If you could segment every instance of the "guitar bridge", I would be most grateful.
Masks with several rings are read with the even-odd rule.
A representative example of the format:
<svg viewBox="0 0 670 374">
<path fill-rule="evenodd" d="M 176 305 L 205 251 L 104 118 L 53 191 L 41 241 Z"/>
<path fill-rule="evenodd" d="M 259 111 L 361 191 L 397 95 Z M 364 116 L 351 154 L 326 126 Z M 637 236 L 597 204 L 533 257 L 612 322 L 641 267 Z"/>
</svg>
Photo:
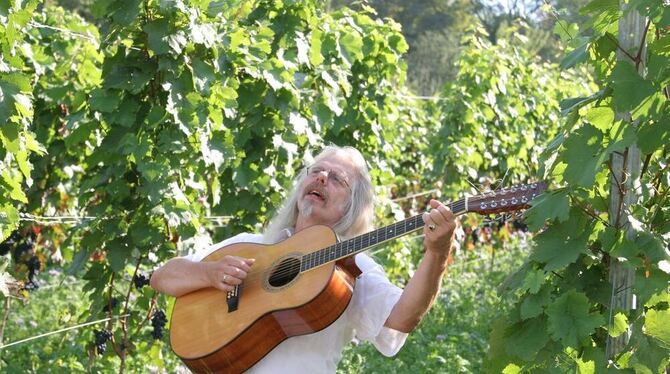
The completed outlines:
<svg viewBox="0 0 670 374">
<path fill-rule="evenodd" d="M 227 300 L 228 312 L 230 313 L 235 311 L 238 309 L 240 292 L 241 291 L 240 286 L 241 285 L 236 285 L 232 291 L 227 292 L 227 297 L 226 295 Z"/>
</svg>

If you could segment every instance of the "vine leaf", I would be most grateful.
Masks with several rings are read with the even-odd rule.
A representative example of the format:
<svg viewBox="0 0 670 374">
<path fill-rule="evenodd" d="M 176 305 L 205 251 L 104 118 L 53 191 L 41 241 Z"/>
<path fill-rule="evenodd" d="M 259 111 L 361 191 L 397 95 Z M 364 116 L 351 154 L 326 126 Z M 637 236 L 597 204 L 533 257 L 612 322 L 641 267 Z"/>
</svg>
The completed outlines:
<svg viewBox="0 0 670 374">
<path fill-rule="evenodd" d="M 557 218 L 560 222 L 567 220 L 569 216 L 570 204 L 569 206 L 568 190 L 564 189 L 561 189 L 549 192 L 541 195 L 532 202 L 532 206 L 529 210 L 525 212 L 524 217 L 526 223 L 531 231 L 537 231 L 542 228 L 547 220 L 552 220 Z"/>
<path fill-rule="evenodd" d="M 609 330 L 609 335 L 613 337 L 617 337 L 619 336 L 628 330 L 628 321 L 626 315 L 620 312 L 614 316 L 612 325 Z"/>
<path fill-rule="evenodd" d="M 531 294 L 526 297 L 521 304 L 520 309 L 520 315 L 522 319 L 527 319 L 536 317 L 542 314 L 546 305 L 549 304 L 550 299 L 551 295 L 551 288 L 545 288 L 540 292 L 536 294 Z"/>
<path fill-rule="evenodd" d="M 572 290 L 559 297 L 547 308 L 548 322 L 548 330 L 553 338 L 562 342 L 564 346 L 578 347 L 580 342 L 588 338 L 595 328 L 603 324 L 605 319 L 599 314 L 593 314 L 589 313 L 589 301 L 586 295 Z"/>
<path fill-rule="evenodd" d="M 571 184 L 588 188 L 594 184 L 596 175 L 600 171 L 600 166 L 605 156 L 602 150 L 603 135 L 599 130 L 588 124 L 581 127 L 569 136 L 563 145 L 564 149 L 560 156 L 564 160 L 567 165 L 563 175 L 566 181 Z"/>
<path fill-rule="evenodd" d="M 642 152 L 647 154 L 652 153 L 658 149 L 663 147 L 670 142 L 670 114 L 665 113 L 661 119 L 657 122 L 644 122 L 639 128 L 637 132 L 637 144 Z"/>
<path fill-rule="evenodd" d="M 645 320 L 645 333 L 650 336 L 656 339 L 663 348 L 670 349 L 670 322 L 670 309 L 660 311 L 652 309 L 647 312 Z"/>
<path fill-rule="evenodd" d="M 624 61 L 619 61 L 610 76 L 610 80 L 613 88 L 613 103 L 615 110 L 622 112 L 633 110 L 642 104 L 657 91 L 652 83 L 642 78 L 637 72 L 631 63 Z"/>
<path fill-rule="evenodd" d="M 588 121 L 593 125 L 604 133 L 611 127 L 615 117 L 615 113 L 611 108 L 607 107 L 593 107 L 587 111 L 585 116 Z"/>
<path fill-rule="evenodd" d="M 163 19 L 159 19 L 147 23 L 144 27 L 144 31 L 146 32 L 147 36 L 148 45 L 154 53 L 159 54 L 166 54 L 170 51 L 170 47 L 168 43 L 168 24 L 167 20 Z"/>
<path fill-rule="evenodd" d="M 543 270 L 539 269 L 537 270 L 528 272 L 523 282 L 522 289 L 528 290 L 532 294 L 536 294 L 540 289 L 545 280 L 546 273 Z"/>
<path fill-rule="evenodd" d="M 547 322 L 544 318 L 536 318 L 511 326 L 508 332 L 511 332 L 507 337 L 507 346 L 506 350 L 508 354 L 520 357 L 526 361 L 532 361 L 540 349 L 544 347 L 549 340 L 549 336 L 546 334 Z"/>
<path fill-rule="evenodd" d="M 535 240 L 537 247 L 531 256 L 532 259 L 545 264 L 544 269 L 546 271 L 561 269 L 572 263 L 578 258 L 580 254 L 585 254 L 587 249 L 586 245 L 591 229 L 587 226 L 586 221 L 583 215 L 573 209 L 570 215 L 571 219 L 555 225 L 538 235 Z"/>
</svg>

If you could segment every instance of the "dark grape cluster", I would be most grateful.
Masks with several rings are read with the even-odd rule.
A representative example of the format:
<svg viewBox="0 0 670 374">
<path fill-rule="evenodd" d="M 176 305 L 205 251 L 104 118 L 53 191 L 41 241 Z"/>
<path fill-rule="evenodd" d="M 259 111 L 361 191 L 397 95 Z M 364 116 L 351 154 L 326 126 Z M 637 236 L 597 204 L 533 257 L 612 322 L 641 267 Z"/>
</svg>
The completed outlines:
<svg viewBox="0 0 670 374">
<path fill-rule="evenodd" d="M 113 297 L 109 300 L 107 301 L 103 307 L 103 312 L 111 312 L 117 307 L 118 303 L 118 299 L 119 298 Z"/>
<path fill-rule="evenodd" d="M 519 219 L 515 219 L 512 223 L 515 230 L 516 229 L 518 231 L 526 232 L 528 231 L 528 227 L 523 221 Z"/>
<path fill-rule="evenodd" d="M 163 339 L 163 330 L 165 325 L 167 321 L 165 313 L 161 310 L 157 310 L 154 314 L 151 319 L 151 323 L 153 327 L 152 336 L 155 339 Z"/>
<path fill-rule="evenodd" d="M 22 265 L 20 268 L 24 266 L 28 271 L 28 280 L 25 284 L 25 289 L 29 291 L 36 290 L 39 286 L 37 275 L 41 268 L 41 262 L 35 251 L 35 246 L 36 236 L 34 232 L 30 232 L 22 238 L 20 230 L 15 230 L 4 242 L 0 243 L 0 255 L 3 256 L 10 253 L 14 262 L 18 265 Z"/>
<path fill-rule="evenodd" d="M 106 343 L 112 338 L 112 333 L 108 330 L 94 330 L 95 339 L 94 342 L 97 354 L 101 355 L 105 352 L 106 348 Z"/>
<path fill-rule="evenodd" d="M 28 283 L 26 283 L 26 289 L 31 290 L 37 289 L 39 286 L 38 280 L 37 280 L 36 276 L 39 271 L 41 267 L 41 262 L 38 257 L 33 255 L 26 263 L 28 270 Z"/>
<path fill-rule="evenodd" d="M 0 244 L 0 256 L 4 256 L 8 253 L 9 253 L 12 248 L 14 248 L 21 238 L 19 233 L 17 229 L 4 241 Z"/>
<path fill-rule="evenodd" d="M 146 285 L 148 285 L 150 281 L 150 277 L 148 277 L 144 274 L 140 273 L 137 273 L 133 279 L 134 286 L 138 289 L 140 289 Z"/>
</svg>

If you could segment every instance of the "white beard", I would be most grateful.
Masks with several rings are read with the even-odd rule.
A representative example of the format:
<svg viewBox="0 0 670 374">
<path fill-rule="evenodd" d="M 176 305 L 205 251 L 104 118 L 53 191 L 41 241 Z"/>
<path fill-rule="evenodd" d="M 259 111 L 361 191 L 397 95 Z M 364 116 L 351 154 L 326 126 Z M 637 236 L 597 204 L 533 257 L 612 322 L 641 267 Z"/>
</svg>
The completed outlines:
<svg viewBox="0 0 670 374">
<path fill-rule="evenodd" d="M 299 214 L 305 218 L 309 217 L 312 213 L 313 207 L 313 202 L 308 200 L 302 199 L 301 201 L 300 199 L 298 206 Z"/>
</svg>

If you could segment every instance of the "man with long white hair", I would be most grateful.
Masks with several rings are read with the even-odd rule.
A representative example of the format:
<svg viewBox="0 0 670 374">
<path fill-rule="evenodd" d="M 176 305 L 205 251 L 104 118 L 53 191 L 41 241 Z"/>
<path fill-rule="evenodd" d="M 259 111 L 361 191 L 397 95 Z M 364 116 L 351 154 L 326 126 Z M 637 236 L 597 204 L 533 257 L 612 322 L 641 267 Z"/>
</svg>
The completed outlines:
<svg viewBox="0 0 670 374">
<path fill-rule="evenodd" d="M 431 200 L 432 211 L 423 214 L 425 254 L 416 271 L 403 290 L 390 283 L 381 267 L 365 254 L 355 255 L 355 263 L 362 273 L 357 278 L 351 301 L 339 318 L 323 330 L 310 334 L 291 337 L 283 341 L 248 371 L 254 373 L 334 373 L 344 347 L 355 338 L 369 341 L 383 354 L 390 357 L 396 354 L 403 345 L 409 332 L 415 328 L 432 305 L 438 292 L 452 246 L 456 221 L 451 211 L 437 200 Z M 364 158 L 355 148 L 328 146 L 317 156 L 312 164 L 300 172 L 293 189 L 279 212 L 271 221 L 263 234 L 244 233 L 228 239 L 194 255 L 172 259 L 152 274 L 151 286 L 158 291 L 177 297 L 199 289 L 213 287 L 228 293 L 243 282 L 254 263 L 254 259 L 226 256 L 217 261 L 200 261 L 215 250 L 234 243 L 249 242 L 270 244 L 279 242 L 304 229 L 314 225 L 326 225 L 332 228 L 340 240 L 345 240 L 373 230 L 373 188 Z"/>
</svg>

